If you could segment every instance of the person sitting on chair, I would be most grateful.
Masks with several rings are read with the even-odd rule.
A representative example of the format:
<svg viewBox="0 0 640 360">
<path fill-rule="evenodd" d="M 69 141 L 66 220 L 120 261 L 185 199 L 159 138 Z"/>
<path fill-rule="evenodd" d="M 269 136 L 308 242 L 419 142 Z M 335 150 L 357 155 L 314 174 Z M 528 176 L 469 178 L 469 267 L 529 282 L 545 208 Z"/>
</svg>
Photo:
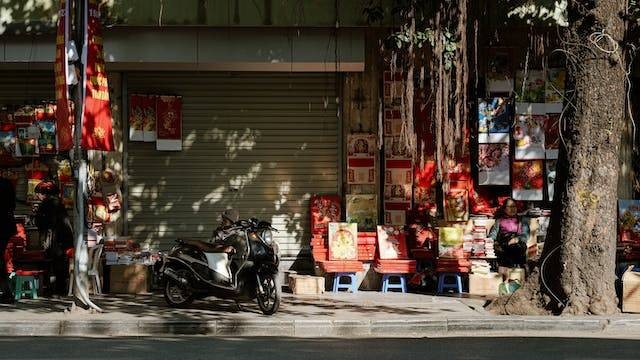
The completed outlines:
<svg viewBox="0 0 640 360">
<path fill-rule="evenodd" d="M 502 268 L 524 267 L 526 260 L 527 241 L 529 236 L 529 225 L 518 216 L 516 204 L 512 198 L 508 198 L 504 202 L 502 206 L 496 214 L 496 221 L 489 233 L 488 237 L 494 240 L 495 246 L 495 250 L 498 260 L 498 265 Z"/>
</svg>

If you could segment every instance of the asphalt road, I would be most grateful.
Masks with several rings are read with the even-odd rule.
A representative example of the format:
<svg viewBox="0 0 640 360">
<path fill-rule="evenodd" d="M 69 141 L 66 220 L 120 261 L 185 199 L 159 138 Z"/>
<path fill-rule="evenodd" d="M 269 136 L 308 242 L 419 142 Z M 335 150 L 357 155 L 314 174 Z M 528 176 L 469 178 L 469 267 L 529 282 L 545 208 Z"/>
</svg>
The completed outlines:
<svg viewBox="0 0 640 360">
<path fill-rule="evenodd" d="M 30 338 L 0 338 L 0 359 L 148 359 L 257 359 L 300 360 L 323 359 L 406 359 L 513 359 L 517 356 L 517 360 L 534 359 L 640 359 L 640 340 L 581 338 L 556 338 L 526 337 L 518 338 L 500 337 L 478 338 L 468 337 L 412 339 L 297 339 L 257 338 L 216 338 L 194 337 L 158 338 L 113 338 L 107 339 L 85 338 Z"/>
</svg>

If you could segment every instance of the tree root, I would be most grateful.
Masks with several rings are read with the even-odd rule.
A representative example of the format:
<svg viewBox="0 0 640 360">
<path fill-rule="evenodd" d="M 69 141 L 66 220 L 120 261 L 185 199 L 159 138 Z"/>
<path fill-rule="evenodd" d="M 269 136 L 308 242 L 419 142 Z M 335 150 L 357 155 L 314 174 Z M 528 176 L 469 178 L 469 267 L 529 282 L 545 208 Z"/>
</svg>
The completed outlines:
<svg viewBox="0 0 640 360">
<path fill-rule="evenodd" d="M 552 315 L 551 311 L 546 308 L 548 303 L 540 290 L 539 271 L 536 269 L 525 282 L 523 286 L 511 294 L 501 296 L 493 301 L 487 306 L 487 310 L 495 314 L 502 315 Z"/>
</svg>

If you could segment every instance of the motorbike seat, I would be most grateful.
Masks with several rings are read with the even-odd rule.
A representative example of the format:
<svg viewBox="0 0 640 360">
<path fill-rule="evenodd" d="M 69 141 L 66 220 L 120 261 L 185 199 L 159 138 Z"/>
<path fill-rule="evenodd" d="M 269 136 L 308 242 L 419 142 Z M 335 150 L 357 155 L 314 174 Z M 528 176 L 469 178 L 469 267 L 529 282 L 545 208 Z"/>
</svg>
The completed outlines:
<svg viewBox="0 0 640 360">
<path fill-rule="evenodd" d="M 193 246 L 197 248 L 206 253 L 226 253 L 230 255 L 234 253 L 235 249 L 231 246 L 224 245 L 218 244 L 214 244 L 198 240 L 183 240 L 183 243 Z"/>
</svg>

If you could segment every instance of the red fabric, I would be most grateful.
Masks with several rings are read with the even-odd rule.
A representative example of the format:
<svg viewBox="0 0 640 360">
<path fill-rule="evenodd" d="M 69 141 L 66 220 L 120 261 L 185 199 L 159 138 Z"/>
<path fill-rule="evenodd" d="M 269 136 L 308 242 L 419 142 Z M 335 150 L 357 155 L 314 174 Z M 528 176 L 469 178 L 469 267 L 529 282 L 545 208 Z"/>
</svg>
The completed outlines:
<svg viewBox="0 0 640 360">
<path fill-rule="evenodd" d="M 16 275 L 21 276 L 39 276 L 45 273 L 41 270 L 17 270 L 16 273 Z"/>
<path fill-rule="evenodd" d="M 69 151 L 73 146 L 72 126 L 74 119 L 69 97 L 68 88 L 66 79 L 68 62 L 66 49 L 66 45 L 69 35 L 68 17 L 69 13 L 69 1 L 65 1 L 59 13 L 57 28 L 56 47 L 55 64 L 54 68 L 55 72 L 55 85 L 56 107 L 55 111 L 56 125 L 56 133 L 58 148 L 61 151 Z"/>
<path fill-rule="evenodd" d="M 74 248 L 68 248 L 65 252 L 67 258 L 70 259 L 74 257 L 75 252 Z"/>
<path fill-rule="evenodd" d="M 83 148 L 106 151 L 115 151 L 112 128 L 113 122 L 110 103 L 108 81 L 105 66 L 100 17 L 100 10 L 97 1 L 87 1 L 87 7 L 88 21 L 86 30 L 87 42 L 87 61 L 85 69 L 85 94 L 82 124 L 82 139 L 81 144 Z"/>
</svg>

